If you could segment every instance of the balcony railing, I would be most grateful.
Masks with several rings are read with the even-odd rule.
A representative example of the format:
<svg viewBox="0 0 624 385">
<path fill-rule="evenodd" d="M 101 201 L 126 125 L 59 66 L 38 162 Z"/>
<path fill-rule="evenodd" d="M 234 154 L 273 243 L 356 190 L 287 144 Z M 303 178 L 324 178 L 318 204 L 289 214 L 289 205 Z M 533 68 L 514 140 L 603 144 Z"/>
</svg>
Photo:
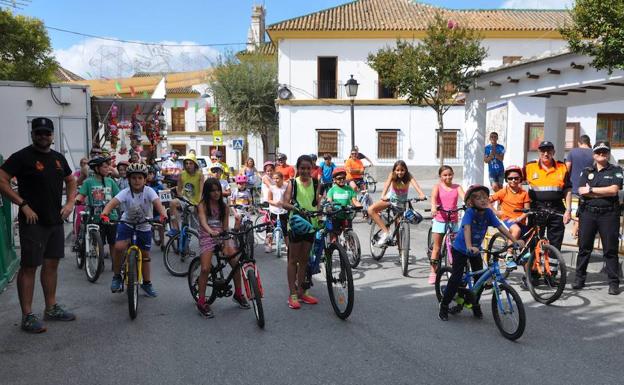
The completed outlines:
<svg viewBox="0 0 624 385">
<path fill-rule="evenodd" d="M 321 98 L 334 99 L 342 99 L 344 96 L 344 83 L 333 80 L 317 80 L 313 82 L 314 98 L 321 99 Z"/>
</svg>

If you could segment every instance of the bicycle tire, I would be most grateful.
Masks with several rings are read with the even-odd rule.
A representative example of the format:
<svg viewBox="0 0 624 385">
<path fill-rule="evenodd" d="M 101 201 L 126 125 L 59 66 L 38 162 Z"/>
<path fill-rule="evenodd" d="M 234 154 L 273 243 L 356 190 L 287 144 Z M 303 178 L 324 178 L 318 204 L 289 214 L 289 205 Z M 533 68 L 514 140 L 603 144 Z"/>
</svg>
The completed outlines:
<svg viewBox="0 0 624 385">
<path fill-rule="evenodd" d="M 165 248 L 163 255 L 163 261 L 167 271 L 173 276 L 182 277 L 187 275 L 189 270 L 189 265 L 192 260 L 199 255 L 199 236 L 197 232 L 190 228 L 186 228 L 186 246 L 185 244 L 181 251 L 179 246 L 181 233 L 178 233 L 169 240 Z"/>
<path fill-rule="evenodd" d="M 381 230 L 375 222 L 371 223 L 370 238 L 370 250 L 372 258 L 377 261 L 381 260 L 385 253 L 387 246 L 377 247 L 376 244 L 380 236 Z"/>
<path fill-rule="evenodd" d="M 264 243 L 266 239 L 266 232 L 267 231 L 264 230 L 260 231 L 254 231 L 256 237 L 258 241 L 258 243 Z M 260 215 L 255 218 L 253 225 L 254 227 L 258 225 L 266 223 L 265 222 L 265 217 L 264 215 Z"/>
<path fill-rule="evenodd" d="M 351 267 L 346 253 L 342 247 L 336 243 L 332 243 L 325 249 L 326 255 L 325 265 L 327 286 L 330 300 L 334 311 L 340 319 L 345 320 L 348 318 L 352 311 L 354 303 L 354 287 Z M 337 266 L 336 274 L 334 274 L 334 267 Z"/>
<path fill-rule="evenodd" d="M 255 238 L 252 230 L 245 235 L 244 241 L 244 245 L 240 245 L 245 248 L 244 249 L 247 256 L 251 259 L 254 257 L 254 254 Z M 251 222 L 244 222 L 242 225 L 242 230 L 245 231 L 249 230 L 253 225 L 253 223 Z"/>
<path fill-rule="evenodd" d="M 500 233 L 495 233 L 490 239 L 488 243 L 487 248 L 488 253 L 485 254 L 485 264 L 489 263 L 490 254 L 489 253 L 493 250 L 500 250 L 507 245 L 507 239 Z M 504 278 L 508 278 L 511 272 L 512 271 L 508 270 L 505 262 L 505 254 L 500 254 L 498 259 L 500 271 Z"/>
<path fill-rule="evenodd" d="M 408 276 L 409 260 L 410 236 L 410 230 L 409 225 L 405 222 L 400 223 L 399 232 L 400 256 L 401 268 L 403 276 Z"/>
<path fill-rule="evenodd" d="M 77 268 L 79 269 L 83 269 L 85 261 L 85 250 L 84 244 L 85 240 L 85 236 L 83 233 L 83 231 L 79 231 L 77 244 L 78 242 L 78 249 L 75 253 L 76 263 Z"/>
<path fill-rule="evenodd" d="M 528 276 L 526 280 L 529 291 L 536 301 L 547 305 L 552 303 L 558 299 L 563 293 L 567 279 L 567 266 L 559 250 L 549 244 L 541 244 L 542 254 L 538 263 L 545 274 L 539 274 L 533 270 L 534 265 L 537 257 L 537 250 L 531 254 L 526 265 L 527 267 Z M 558 269 L 553 273 L 550 267 L 546 268 L 546 260 L 550 266 L 554 258 L 558 263 Z M 548 289 L 551 289 L 550 294 L 544 292 Z M 538 284 L 543 281 L 544 285 Z M 543 291 L 540 286 L 544 287 Z"/>
<path fill-rule="evenodd" d="M 367 187 L 370 192 L 375 193 L 376 191 L 376 185 L 377 183 L 375 179 L 369 174 L 367 174 L 365 179 L 367 184 Z"/>
<path fill-rule="evenodd" d="M 103 248 L 103 244 L 99 230 L 92 230 L 89 234 L 89 253 L 86 255 L 84 263 L 86 276 L 89 282 L 94 283 L 97 281 L 104 268 Z"/>
<path fill-rule="evenodd" d="M 197 302 L 199 298 L 198 279 L 201 272 L 201 262 L 200 257 L 195 257 L 190 264 L 187 276 L 187 280 L 190 292 L 195 302 Z M 211 305 L 215 300 L 217 296 L 217 292 L 214 289 L 215 274 L 214 271 L 215 267 L 213 264 L 211 270 L 207 280 L 206 290 L 209 295 L 206 295 L 206 302 Z"/>
<path fill-rule="evenodd" d="M 138 255 L 136 250 L 132 249 L 127 253 L 127 267 L 126 274 L 127 284 L 126 288 L 128 300 L 129 312 L 130 318 L 134 320 L 138 313 L 138 308 L 139 288 L 137 264 L 138 260 Z"/>
<path fill-rule="evenodd" d="M 492 307 L 492 312 L 495 323 L 501 334 L 506 338 L 513 341 L 521 337 L 526 327 L 526 315 L 523 303 L 518 293 L 509 285 L 503 282 L 498 282 L 498 288 L 501 294 L 497 296 L 497 290 L 493 289 L 491 305 Z M 511 322 L 514 328 L 511 330 L 507 330 L 501 317 L 501 310 L 505 315 L 512 314 L 517 314 L 519 320 Z M 512 300 L 515 304 L 515 311 L 513 305 Z"/>
<path fill-rule="evenodd" d="M 442 266 L 438 268 L 436 273 L 435 290 L 436 297 L 439 303 L 441 302 L 445 292 L 447 284 L 446 283 L 449 279 L 452 273 L 452 268 L 448 266 Z"/>
<path fill-rule="evenodd" d="M 281 258 L 281 250 L 283 237 L 281 229 L 277 231 L 275 231 L 273 236 L 276 247 L 276 256 L 277 258 Z"/>
<path fill-rule="evenodd" d="M 252 295 L 249 299 L 251 301 L 253 310 L 257 321 L 258 327 L 264 328 L 265 324 L 264 311 L 263 313 L 262 297 L 258 285 L 254 269 L 247 269 L 247 278 L 250 290 Z"/>
<path fill-rule="evenodd" d="M 345 244 L 344 248 L 347 253 L 351 268 L 356 268 L 359 264 L 361 260 L 361 247 L 360 243 L 359 238 L 356 233 L 352 230 L 346 230 L 343 235 Z"/>
</svg>

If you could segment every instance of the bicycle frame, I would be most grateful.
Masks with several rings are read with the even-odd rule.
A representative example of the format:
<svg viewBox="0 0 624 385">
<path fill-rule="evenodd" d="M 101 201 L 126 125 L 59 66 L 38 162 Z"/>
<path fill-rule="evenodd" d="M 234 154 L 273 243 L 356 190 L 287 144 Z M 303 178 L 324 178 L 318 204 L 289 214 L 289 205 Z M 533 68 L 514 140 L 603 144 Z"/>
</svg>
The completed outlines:
<svg viewBox="0 0 624 385">
<path fill-rule="evenodd" d="M 473 272 L 468 269 L 464 274 L 462 278 L 462 282 L 467 285 L 470 295 L 474 297 L 481 289 L 491 279 L 498 283 L 507 283 L 504 277 L 501 273 L 498 263 L 489 263 L 486 267 L 478 271 Z M 505 311 L 500 300 L 500 290 L 498 285 L 492 285 L 500 312 Z M 473 283 L 473 277 L 480 275 L 479 279 Z M 509 301 L 511 307 L 511 301 Z"/>
</svg>

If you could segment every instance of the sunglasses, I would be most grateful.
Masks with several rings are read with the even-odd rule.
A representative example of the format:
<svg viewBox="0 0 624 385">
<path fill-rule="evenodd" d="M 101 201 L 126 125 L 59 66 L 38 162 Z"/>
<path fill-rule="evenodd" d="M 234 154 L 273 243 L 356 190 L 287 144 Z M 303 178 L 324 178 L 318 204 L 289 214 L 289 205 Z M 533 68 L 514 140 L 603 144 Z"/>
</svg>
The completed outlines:
<svg viewBox="0 0 624 385">
<path fill-rule="evenodd" d="M 346 179 L 344 176 L 340 176 L 333 178 L 338 181 L 342 181 Z"/>
<path fill-rule="evenodd" d="M 50 131 L 43 130 L 39 130 L 34 132 L 34 135 L 39 136 L 52 136 L 52 132 Z"/>
<path fill-rule="evenodd" d="M 609 154 L 609 151 L 607 150 L 600 150 L 593 152 L 596 154 L 605 156 Z"/>
<path fill-rule="evenodd" d="M 216 161 L 219 159 L 215 158 L 211 158 L 211 161 Z"/>
<path fill-rule="evenodd" d="M 522 179 L 519 177 L 508 177 L 507 180 L 510 181 L 519 181 Z"/>
</svg>

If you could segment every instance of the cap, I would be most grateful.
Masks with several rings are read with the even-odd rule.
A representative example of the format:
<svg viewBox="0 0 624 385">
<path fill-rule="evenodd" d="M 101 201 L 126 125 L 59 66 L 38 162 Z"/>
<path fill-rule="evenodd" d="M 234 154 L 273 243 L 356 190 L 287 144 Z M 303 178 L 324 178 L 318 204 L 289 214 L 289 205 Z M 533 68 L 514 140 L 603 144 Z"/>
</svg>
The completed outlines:
<svg viewBox="0 0 624 385">
<path fill-rule="evenodd" d="M 50 119 L 43 117 L 39 117 L 34 119 L 33 119 L 31 123 L 31 127 L 32 131 L 39 130 L 46 130 L 52 132 L 54 131 L 54 127 L 53 123 Z"/>
<path fill-rule="evenodd" d="M 538 149 L 547 148 L 554 148 L 554 144 L 552 142 L 545 140 L 539 143 Z"/>
<path fill-rule="evenodd" d="M 601 150 L 605 150 L 610 151 L 610 145 L 608 141 L 598 141 L 593 147 L 593 152 L 597 152 Z"/>
</svg>

